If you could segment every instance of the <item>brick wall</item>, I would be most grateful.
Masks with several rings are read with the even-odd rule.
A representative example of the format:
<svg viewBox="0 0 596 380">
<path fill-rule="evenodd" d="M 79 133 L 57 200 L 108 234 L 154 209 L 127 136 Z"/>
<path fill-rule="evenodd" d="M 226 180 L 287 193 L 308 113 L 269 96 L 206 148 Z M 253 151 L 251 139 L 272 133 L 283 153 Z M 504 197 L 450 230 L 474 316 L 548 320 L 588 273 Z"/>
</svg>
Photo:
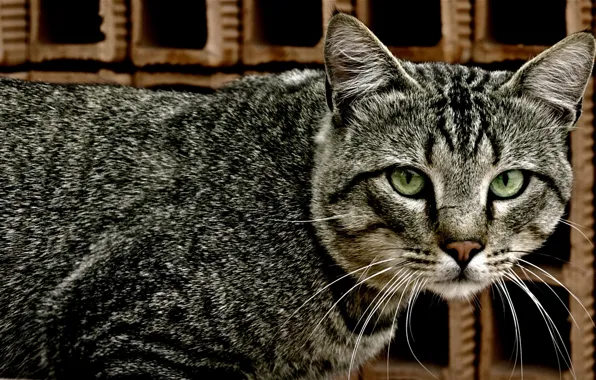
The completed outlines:
<svg viewBox="0 0 596 380">
<path fill-rule="evenodd" d="M 244 74 L 279 71 L 295 67 L 322 67 L 322 44 L 325 25 L 334 7 L 358 17 L 372 29 L 397 57 L 416 61 L 436 60 L 498 68 L 516 68 L 520 63 L 570 33 L 593 27 L 593 0 L 437 0 L 415 1 L 375 0 L 204 0 L 180 2 L 176 5 L 138 0 L 64 0 L 59 3 L 49 0 L 0 0 L 0 71 L 6 75 L 23 79 L 53 82 L 117 83 L 142 87 L 179 88 L 208 92 Z M 590 244 L 594 237 L 593 181 L 594 177 L 593 130 L 593 86 L 591 82 L 586 95 L 583 115 L 571 139 L 571 160 L 577 173 L 568 218 L 577 228 L 562 226 L 539 254 L 529 257 L 537 266 L 549 272 L 550 276 L 533 269 L 540 276 L 526 283 L 544 305 L 561 334 L 563 352 L 568 351 L 572 362 L 557 361 L 548 331 L 538 311 L 527 297 L 508 284 L 520 321 L 524 358 L 523 377 L 527 379 L 559 379 L 559 364 L 564 378 L 594 379 L 594 331 L 590 316 L 594 315 L 594 289 L 593 248 Z M 412 354 L 407 346 L 403 318 L 391 351 L 363 368 L 350 379 L 446 379 L 457 380 L 522 378 L 519 362 L 513 371 L 515 338 L 510 308 L 491 289 L 481 294 L 475 302 L 456 302 L 442 304 L 431 297 L 421 297 L 414 310 Z M 574 292 L 583 306 L 567 294 L 565 287 Z M 549 290 L 542 282 L 549 284 L 554 290 Z"/>
</svg>

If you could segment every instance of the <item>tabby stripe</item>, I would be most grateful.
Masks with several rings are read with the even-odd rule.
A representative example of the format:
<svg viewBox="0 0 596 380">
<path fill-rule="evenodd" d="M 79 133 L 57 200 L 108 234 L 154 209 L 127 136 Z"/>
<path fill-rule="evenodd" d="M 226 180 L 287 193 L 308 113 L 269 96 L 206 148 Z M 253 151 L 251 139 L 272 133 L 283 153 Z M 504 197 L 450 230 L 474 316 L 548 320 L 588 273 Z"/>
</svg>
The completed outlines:
<svg viewBox="0 0 596 380">
<path fill-rule="evenodd" d="M 473 153 L 474 155 L 478 155 L 479 149 L 480 144 L 485 134 L 484 130 L 481 128 L 477 130 L 477 134 L 476 138 L 474 142 L 473 149 Z"/>
<path fill-rule="evenodd" d="M 472 91 L 479 91 L 484 90 L 484 88 L 489 81 L 491 76 L 490 73 L 491 72 L 483 72 L 483 76 L 476 85 L 472 87 Z"/>
<path fill-rule="evenodd" d="M 489 130 L 485 130 L 486 135 L 491 145 L 493 152 L 494 157 L 493 161 L 493 165 L 497 165 L 501 158 L 501 154 L 502 150 L 500 143 L 497 140 L 493 133 Z"/>
<path fill-rule="evenodd" d="M 534 172 L 533 174 L 539 179 L 545 183 L 548 189 L 554 192 L 562 204 L 566 204 L 567 202 L 561 190 L 556 184 L 554 180 L 546 175 L 539 173 Z"/>
<path fill-rule="evenodd" d="M 430 133 L 428 135 L 427 142 L 425 146 L 425 157 L 428 164 L 428 165 L 432 165 L 432 153 L 435 142 L 435 138 L 434 134 Z"/>
<path fill-rule="evenodd" d="M 490 142 L 494 157 L 493 161 L 493 165 L 496 165 L 500 161 L 501 157 L 502 148 L 499 142 L 493 133 L 490 125 L 486 111 L 487 106 L 485 100 L 477 96 L 475 99 L 479 105 L 480 115 L 480 125 L 481 129 L 484 133 Z"/>
<path fill-rule="evenodd" d="M 448 101 L 446 93 L 445 98 L 435 104 L 435 106 L 439 115 L 437 121 L 437 128 L 441 134 L 444 138 L 449 148 L 452 153 L 454 150 L 454 143 L 449 133 L 446 128 L 446 109 L 447 111 L 446 105 Z"/>
<path fill-rule="evenodd" d="M 469 144 L 470 136 L 468 129 L 472 124 L 472 118 L 470 112 L 468 111 L 472 106 L 470 93 L 462 86 L 452 87 L 450 99 L 450 106 L 454 113 L 454 117 L 455 133 L 460 144 L 459 143 L 460 152 L 464 153 Z"/>
<path fill-rule="evenodd" d="M 466 83 L 469 85 L 472 85 L 477 76 L 477 70 L 473 69 L 475 68 L 470 68 L 468 75 L 466 79 Z"/>
<path fill-rule="evenodd" d="M 349 194 L 353 188 L 359 184 L 359 183 L 375 177 L 381 174 L 387 170 L 387 168 L 383 168 L 376 171 L 361 173 L 352 178 L 348 183 L 337 191 L 332 193 L 328 196 L 328 201 L 329 205 L 335 204 L 345 199 Z"/>
</svg>

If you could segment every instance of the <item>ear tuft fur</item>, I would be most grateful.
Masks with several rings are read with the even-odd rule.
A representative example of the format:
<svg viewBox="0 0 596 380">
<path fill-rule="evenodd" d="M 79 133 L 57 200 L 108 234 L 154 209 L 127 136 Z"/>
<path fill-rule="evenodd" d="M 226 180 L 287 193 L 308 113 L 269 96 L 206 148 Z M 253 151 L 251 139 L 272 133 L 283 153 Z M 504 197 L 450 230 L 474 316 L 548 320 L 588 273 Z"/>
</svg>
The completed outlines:
<svg viewBox="0 0 596 380">
<path fill-rule="evenodd" d="M 340 107 L 348 103 L 352 100 L 390 85 L 403 89 L 420 86 L 405 71 L 399 62 L 365 25 L 352 16 L 342 13 L 337 13 L 331 19 L 328 26 L 325 42 L 325 62 L 327 76 L 335 105 Z"/>
<path fill-rule="evenodd" d="M 502 88 L 516 95 L 533 97 L 546 103 L 558 111 L 568 115 L 575 115 L 577 107 L 581 102 L 584 91 L 588 83 L 593 68 L 596 42 L 594 37 L 591 33 L 579 32 L 569 36 L 550 48 L 546 50 L 522 66 Z"/>
</svg>

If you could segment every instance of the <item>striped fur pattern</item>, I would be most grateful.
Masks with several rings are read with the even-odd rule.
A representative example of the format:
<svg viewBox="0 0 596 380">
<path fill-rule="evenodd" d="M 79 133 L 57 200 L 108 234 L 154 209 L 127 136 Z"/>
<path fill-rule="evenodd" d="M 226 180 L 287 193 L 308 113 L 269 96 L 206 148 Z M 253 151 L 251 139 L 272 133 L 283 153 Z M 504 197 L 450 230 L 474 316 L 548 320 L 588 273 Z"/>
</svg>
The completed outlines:
<svg viewBox="0 0 596 380">
<path fill-rule="evenodd" d="M 340 14 L 330 23 L 326 45 L 328 100 L 334 110 L 318 139 L 320 164 L 315 173 L 315 218 L 330 218 L 319 226 L 319 234 L 333 249 L 335 257 L 349 270 L 371 261 L 400 256 L 407 272 L 427 279 L 426 288 L 448 298 L 466 298 L 486 287 L 513 267 L 519 257 L 540 247 L 556 226 L 570 196 L 572 175 L 567 156 L 566 136 L 579 116 L 583 93 L 591 73 L 594 57 L 594 38 L 588 33 L 579 33 L 571 36 L 527 63 L 517 72 L 489 72 L 478 68 L 440 63 L 413 64 L 396 60 L 358 20 Z M 399 195 L 388 182 L 388 173 L 395 167 L 414 168 L 426 176 L 432 188 L 424 197 L 414 199 Z M 489 185 L 498 174 L 513 169 L 523 170 L 528 179 L 526 187 L 518 197 L 505 200 L 491 199 Z M 477 241 L 484 247 L 461 273 L 457 264 L 441 247 L 452 241 Z M 388 279 L 380 276 L 370 281 L 381 289 Z M 380 271 L 396 264 L 389 262 L 376 268 Z"/>
<path fill-rule="evenodd" d="M 326 71 L 298 71 L 239 80 L 210 95 L 93 85 L 58 85 L 0 79 L 0 377 L 55 379 L 189 379 L 318 380 L 343 375 L 379 354 L 392 338 L 396 314 L 409 308 L 420 291 L 433 291 L 447 298 L 465 298 L 501 278 L 523 253 L 538 248 L 552 231 L 570 196 L 571 174 L 565 142 L 592 67 L 595 39 L 586 33 L 571 36 L 515 73 L 493 72 L 447 64 L 414 64 L 396 60 L 358 20 L 338 13 L 330 22 L 325 48 Z M 514 167 L 532 174 L 522 195 L 507 201 L 488 201 L 488 184 L 498 174 Z M 431 181 L 424 197 L 410 198 L 399 195 L 391 186 L 387 173 L 399 166 L 415 167 Z M 463 272 L 440 247 L 449 240 L 480 240 L 485 246 Z"/>
</svg>

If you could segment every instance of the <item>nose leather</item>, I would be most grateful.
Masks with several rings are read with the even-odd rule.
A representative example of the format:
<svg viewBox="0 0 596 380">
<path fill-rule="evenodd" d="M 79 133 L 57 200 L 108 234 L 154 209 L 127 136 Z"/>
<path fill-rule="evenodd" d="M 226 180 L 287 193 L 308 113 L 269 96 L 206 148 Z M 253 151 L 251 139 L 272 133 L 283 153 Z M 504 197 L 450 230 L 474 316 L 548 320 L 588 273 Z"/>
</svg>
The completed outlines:
<svg viewBox="0 0 596 380">
<path fill-rule="evenodd" d="M 482 251 L 483 247 L 481 244 L 475 241 L 458 241 L 449 243 L 445 247 L 445 252 L 455 259 L 458 264 L 463 267 L 469 262 L 474 255 Z"/>
</svg>

